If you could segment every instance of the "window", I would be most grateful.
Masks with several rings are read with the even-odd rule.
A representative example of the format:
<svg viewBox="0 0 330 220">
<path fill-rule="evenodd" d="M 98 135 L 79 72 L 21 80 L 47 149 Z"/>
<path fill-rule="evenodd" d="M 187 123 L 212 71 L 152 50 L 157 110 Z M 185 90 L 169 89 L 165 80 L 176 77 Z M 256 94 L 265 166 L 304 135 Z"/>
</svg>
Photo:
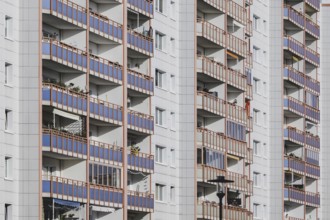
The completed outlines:
<svg viewBox="0 0 330 220">
<path fill-rule="evenodd" d="M 260 155 L 261 154 L 260 150 L 261 152 L 260 146 L 260 142 L 255 140 L 253 142 L 253 149 L 254 155 Z"/>
<path fill-rule="evenodd" d="M 259 48 L 255 46 L 253 46 L 253 61 L 260 63 L 261 61 L 260 48 Z"/>
<path fill-rule="evenodd" d="M 165 185 L 160 184 L 156 184 L 155 195 L 155 200 L 160 201 L 164 201 L 165 199 Z"/>
<path fill-rule="evenodd" d="M 171 129 L 174 130 L 175 130 L 176 124 L 175 117 L 175 113 L 173 112 L 170 113 L 171 119 Z"/>
<path fill-rule="evenodd" d="M 175 15 L 175 11 L 176 5 L 175 0 L 171 0 L 170 3 L 170 16 L 172 19 L 176 19 Z"/>
<path fill-rule="evenodd" d="M 263 52 L 262 60 L 261 61 L 263 65 L 267 65 L 268 61 L 267 63 L 268 60 L 267 59 L 267 53 L 268 52 L 264 51 Z"/>
<path fill-rule="evenodd" d="M 267 179 L 267 175 L 265 173 L 263 176 L 263 187 L 266 188 L 267 186 L 267 181 L 268 183 Z"/>
<path fill-rule="evenodd" d="M 5 63 L 5 84 L 12 84 L 12 65 L 8 63 Z"/>
<path fill-rule="evenodd" d="M 253 91 L 255 94 L 259 94 L 260 90 L 260 80 L 256 78 L 253 78 Z"/>
<path fill-rule="evenodd" d="M 175 75 L 171 75 L 170 78 L 170 90 L 171 92 L 175 92 Z"/>
<path fill-rule="evenodd" d="M 171 166 L 175 166 L 175 149 L 172 148 L 170 151 L 171 155 L 170 154 L 171 158 Z"/>
<path fill-rule="evenodd" d="M 165 50 L 165 45 L 166 35 L 163 34 L 159 32 L 156 32 L 156 45 L 155 47 L 160 50 Z"/>
<path fill-rule="evenodd" d="M 267 124 L 267 115 L 265 111 L 263 114 L 263 124 L 266 128 Z"/>
<path fill-rule="evenodd" d="M 155 157 L 155 161 L 159 163 L 165 163 L 165 152 L 166 148 L 161 146 L 156 145 L 156 150 L 155 148 L 156 153 Z"/>
<path fill-rule="evenodd" d="M 255 30 L 259 30 L 259 25 L 260 17 L 259 17 L 255 15 L 253 15 L 253 29 Z"/>
<path fill-rule="evenodd" d="M 253 172 L 253 185 L 256 186 L 260 186 L 260 173 L 257 172 Z"/>
<path fill-rule="evenodd" d="M 113 167 L 100 165 L 101 164 L 95 164 L 91 163 L 90 165 L 89 163 L 89 179 L 90 183 L 95 184 L 108 186 L 113 187 L 121 187 L 121 169 Z"/>
<path fill-rule="evenodd" d="M 170 188 L 170 202 L 174 203 L 175 201 L 175 188 L 176 187 L 172 186 Z"/>
<path fill-rule="evenodd" d="M 267 32 L 267 21 L 265 20 L 263 20 L 263 31 L 265 35 Z"/>
<path fill-rule="evenodd" d="M 13 19 L 11 17 L 7 16 L 5 18 L 5 37 L 8 38 L 12 38 L 12 21 Z"/>
<path fill-rule="evenodd" d="M 175 50 L 175 39 L 171 37 L 170 42 L 170 51 L 171 55 L 175 56 L 176 55 Z"/>
<path fill-rule="evenodd" d="M 4 212 L 5 216 L 5 220 L 12 220 L 12 205 L 10 204 L 5 204 L 5 214 Z"/>
<path fill-rule="evenodd" d="M 253 109 L 253 120 L 255 124 L 259 124 L 259 111 L 255 109 Z"/>
<path fill-rule="evenodd" d="M 167 0 L 156 0 L 156 4 L 155 8 L 156 6 L 156 11 L 161 12 L 159 13 L 164 13 L 165 9 L 164 11 L 165 7 L 165 1 Z"/>
<path fill-rule="evenodd" d="M 265 82 L 263 82 L 263 94 L 266 98 L 267 96 L 267 83 Z"/>
<path fill-rule="evenodd" d="M 267 145 L 265 142 L 263 145 L 264 158 L 265 156 L 267 159 L 268 156 L 268 152 Z"/>
<path fill-rule="evenodd" d="M 155 76 L 156 80 L 155 78 L 155 85 L 160 88 L 165 88 L 165 81 L 166 73 L 158 69 L 156 69 Z"/>
<path fill-rule="evenodd" d="M 5 157 L 5 178 L 10 179 L 12 178 L 12 158 L 10 157 Z"/>
<path fill-rule="evenodd" d="M 156 121 L 156 125 L 165 126 L 165 110 L 158 108 L 156 108 L 156 115 L 155 113 Z"/>
<path fill-rule="evenodd" d="M 12 131 L 13 125 L 12 126 L 13 122 L 13 114 L 11 110 L 6 109 L 5 112 L 5 130 L 8 131 Z"/>
<path fill-rule="evenodd" d="M 262 216 L 259 215 L 261 214 L 260 211 L 260 204 L 254 203 L 253 204 L 253 212 L 254 218 L 258 219 Z"/>
</svg>

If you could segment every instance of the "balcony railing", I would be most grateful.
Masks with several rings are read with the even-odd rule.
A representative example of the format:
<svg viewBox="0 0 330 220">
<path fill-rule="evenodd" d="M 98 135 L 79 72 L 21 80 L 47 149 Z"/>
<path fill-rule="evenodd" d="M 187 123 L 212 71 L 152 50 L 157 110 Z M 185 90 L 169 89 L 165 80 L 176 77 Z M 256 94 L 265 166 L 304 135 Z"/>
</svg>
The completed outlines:
<svg viewBox="0 0 330 220">
<path fill-rule="evenodd" d="M 289 97 L 284 98 L 284 108 L 288 109 L 287 110 L 292 112 L 303 117 L 304 117 L 305 113 L 305 108 L 304 103 L 296 99 L 289 96 Z"/>
<path fill-rule="evenodd" d="M 285 66 L 284 69 L 284 78 L 286 78 L 290 81 L 302 87 L 305 85 L 305 75 L 297 70 L 293 68 L 290 66 Z"/>
<path fill-rule="evenodd" d="M 247 116 L 247 128 L 246 126 L 247 130 L 247 131 L 252 132 L 253 130 L 253 119 L 250 115 L 248 118 Z"/>
<path fill-rule="evenodd" d="M 293 217 L 288 217 L 288 220 L 304 220 L 304 219 Z"/>
<path fill-rule="evenodd" d="M 122 35 L 123 32 L 122 25 L 116 22 L 111 20 L 105 16 L 102 15 L 95 12 L 90 12 L 90 17 L 89 15 L 90 23 L 90 31 L 103 37 L 117 42 L 121 42 L 123 36 Z"/>
<path fill-rule="evenodd" d="M 239 106 L 229 103 L 227 103 L 228 110 L 228 118 L 243 124 L 247 124 L 247 116 L 246 109 L 243 108 Z"/>
<path fill-rule="evenodd" d="M 97 142 L 99 141 L 90 140 L 90 147 L 89 145 L 90 153 L 90 160 L 93 161 L 102 163 L 107 164 L 115 165 L 119 165 L 122 163 L 123 159 L 123 152 L 121 147 L 105 143 Z"/>
<path fill-rule="evenodd" d="M 128 7 L 145 15 L 151 18 L 153 18 L 154 10 L 153 0 L 128 0 Z"/>
<path fill-rule="evenodd" d="M 320 167 L 318 166 L 307 163 L 306 164 L 306 176 L 316 179 L 319 179 L 320 177 Z"/>
<path fill-rule="evenodd" d="M 306 205 L 316 207 L 320 207 L 320 195 L 317 193 L 307 192 L 306 190 Z"/>
<path fill-rule="evenodd" d="M 251 37 L 252 37 L 253 33 L 252 22 L 249 18 L 247 21 L 246 29 L 245 30 L 245 34 Z M 250 0 L 246 0 L 248 1 Z"/>
<path fill-rule="evenodd" d="M 90 74 L 99 78 L 103 79 L 120 84 L 122 83 L 122 66 L 109 60 L 107 60 L 101 57 L 94 55 L 90 54 Z"/>
<path fill-rule="evenodd" d="M 252 164 L 253 162 L 253 149 L 248 148 L 247 151 L 246 163 Z"/>
<path fill-rule="evenodd" d="M 128 208 L 129 210 L 133 210 L 141 212 L 153 212 L 154 208 L 154 195 L 146 192 L 128 191 L 127 196 L 128 196 L 127 199 Z"/>
<path fill-rule="evenodd" d="M 87 12 L 86 8 L 67 0 L 42 0 L 42 8 L 45 13 L 45 10 L 50 13 L 50 14 L 68 22 L 78 26 L 81 27 L 86 27 L 87 23 Z"/>
<path fill-rule="evenodd" d="M 315 79 L 312 78 L 306 75 L 306 88 L 313 92 L 317 93 L 319 96 L 320 92 L 320 82 Z"/>
<path fill-rule="evenodd" d="M 127 32 L 127 39 L 128 47 L 134 50 L 151 57 L 152 55 L 153 57 L 154 50 L 153 39 L 149 37 L 135 31 L 131 29 L 128 29 Z"/>
<path fill-rule="evenodd" d="M 230 68 L 228 68 L 228 83 L 234 87 L 238 88 L 244 91 L 246 91 L 247 85 L 247 77 L 239 72 L 234 70 Z"/>
<path fill-rule="evenodd" d="M 305 19 L 304 15 L 297 11 L 295 9 L 288 5 L 285 5 L 284 8 L 284 17 L 286 17 L 292 22 L 297 25 L 301 28 L 303 29 L 305 25 Z"/>
<path fill-rule="evenodd" d="M 248 55 L 247 46 L 247 42 L 246 42 L 235 36 L 231 34 L 227 34 L 227 46 L 228 50 L 229 50 L 243 57 L 246 57 Z"/>
<path fill-rule="evenodd" d="M 120 208 L 122 207 L 123 197 L 123 193 L 121 189 L 110 187 L 97 185 L 91 184 L 90 187 L 90 204 L 101 206 L 111 207 Z"/>
<path fill-rule="evenodd" d="M 227 137 L 227 150 L 229 154 L 232 154 L 241 157 L 246 157 L 247 155 L 247 143 L 245 142 L 240 141 L 230 138 Z"/>
<path fill-rule="evenodd" d="M 217 202 L 216 202 L 202 201 L 204 202 L 200 202 L 197 206 L 197 215 L 198 219 L 217 220 L 219 219 L 219 206 Z M 252 220 L 253 218 L 253 214 L 245 209 L 239 207 L 229 206 L 223 206 L 222 215 L 223 213 L 223 218 L 227 220 Z"/>
<path fill-rule="evenodd" d="M 70 201 L 75 201 L 83 203 L 87 203 L 87 183 L 81 181 L 64 178 L 55 176 L 43 176 L 42 185 L 42 187 L 43 197 L 47 197 L 60 199 Z"/>
<path fill-rule="evenodd" d="M 320 64 L 320 55 L 315 51 L 307 46 L 305 47 L 306 49 L 306 60 L 313 64 L 317 66 Z"/>
<path fill-rule="evenodd" d="M 241 174 L 228 171 L 227 170 L 226 179 L 235 181 L 232 183 L 227 184 L 228 187 L 235 190 L 239 190 L 242 191 L 247 192 L 248 190 L 247 176 L 245 176 Z"/>
<path fill-rule="evenodd" d="M 224 100 L 220 99 L 217 97 L 206 92 L 200 91 L 198 91 L 197 94 L 197 105 L 204 110 L 223 117 L 225 116 L 226 109 L 226 104 Z"/>
<path fill-rule="evenodd" d="M 252 69 L 253 67 L 253 54 L 251 53 L 247 53 L 246 58 L 244 61 L 245 67 L 245 68 Z"/>
<path fill-rule="evenodd" d="M 209 183 L 208 180 L 217 178 L 217 176 L 224 176 L 226 175 L 226 171 L 224 170 L 218 169 L 202 164 L 198 164 L 197 175 L 197 179 L 202 182 Z"/>
<path fill-rule="evenodd" d="M 42 43 L 42 50 L 43 58 L 45 59 L 49 59 L 53 61 L 74 69 L 85 72 L 87 71 L 87 53 L 84 51 L 66 44 L 52 39 L 43 38 Z"/>
<path fill-rule="evenodd" d="M 65 132 L 57 131 L 59 130 L 47 129 L 43 129 L 42 140 L 43 151 L 44 150 L 45 150 L 64 155 L 72 157 L 87 159 L 87 139 L 83 137 Z"/>
<path fill-rule="evenodd" d="M 128 88 L 129 88 L 136 91 L 144 93 L 148 95 L 153 95 L 154 93 L 154 81 L 153 77 L 148 76 L 138 72 L 128 69 L 127 80 L 128 84 Z"/>
<path fill-rule="evenodd" d="M 140 153 L 135 154 L 131 153 L 127 155 L 128 157 L 127 156 L 128 169 L 129 169 L 146 173 L 153 173 L 154 171 L 154 156 L 149 154 L 138 152 Z"/>
<path fill-rule="evenodd" d="M 313 21 L 307 17 L 306 18 L 306 31 L 315 37 L 318 38 L 320 37 L 320 27 Z"/>
<path fill-rule="evenodd" d="M 306 0 L 305 2 L 312 7 L 318 11 L 319 11 L 320 7 L 320 0 Z"/>
<path fill-rule="evenodd" d="M 284 137 L 288 139 L 288 140 L 301 145 L 304 145 L 305 140 L 305 136 L 303 131 L 298 130 L 295 128 L 289 127 L 286 129 L 284 129 Z"/>
<path fill-rule="evenodd" d="M 300 190 L 295 189 L 290 187 L 285 187 L 284 190 L 284 198 L 289 201 L 298 203 L 303 204 L 305 203 L 305 192 Z"/>
<path fill-rule="evenodd" d="M 247 21 L 247 11 L 245 7 L 243 7 L 240 5 L 231 0 L 228 0 L 228 15 L 230 15 L 230 16 L 244 25 L 246 25 Z"/>
<path fill-rule="evenodd" d="M 284 47 L 288 48 L 288 50 L 297 55 L 298 55 L 303 58 L 305 57 L 305 48 L 303 44 L 293 38 L 289 36 L 288 37 L 284 37 Z"/>
<path fill-rule="evenodd" d="M 210 41 L 220 46 L 225 47 L 226 45 L 226 35 L 225 31 L 218 27 L 202 19 L 197 19 L 197 24 L 201 25 L 197 27 L 197 33 Z"/>
<path fill-rule="evenodd" d="M 307 145 L 314 148 L 319 149 L 320 149 L 320 140 L 319 136 L 315 136 L 310 133 L 305 133 L 306 145 Z"/>
<path fill-rule="evenodd" d="M 250 100 L 254 99 L 253 98 L 253 86 L 252 85 L 248 85 L 247 83 L 246 97 L 244 97 Z"/>
<path fill-rule="evenodd" d="M 215 8 L 224 13 L 226 9 L 226 2 L 228 1 L 224 0 L 202 0 L 205 2 Z"/>
<path fill-rule="evenodd" d="M 111 103 L 96 98 L 90 97 L 90 117 L 98 120 L 114 124 L 121 125 L 122 123 L 122 118 L 123 110 L 121 106 Z"/>
<path fill-rule="evenodd" d="M 251 6 L 249 5 L 253 5 L 253 0 L 247 0 L 245 1 L 246 5 Z"/>
<path fill-rule="evenodd" d="M 246 194 L 250 196 L 254 195 L 253 194 L 253 181 L 251 180 L 247 180 L 247 190 Z"/>
<path fill-rule="evenodd" d="M 145 114 L 131 110 L 128 110 L 128 116 L 127 118 L 128 128 L 136 131 L 148 134 L 153 134 L 154 132 L 154 117 L 150 115 Z"/>
<path fill-rule="evenodd" d="M 305 171 L 305 162 L 301 160 L 296 159 L 292 157 L 285 157 L 284 160 L 284 167 L 291 171 L 293 171 L 299 174 L 304 175 Z"/>
<path fill-rule="evenodd" d="M 310 164 L 312 164 L 318 166 L 319 166 L 320 162 L 319 153 L 319 151 L 315 151 L 308 148 L 306 148 L 305 151 L 305 161 Z"/>
<path fill-rule="evenodd" d="M 314 122 L 319 123 L 320 121 L 320 112 L 319 110 L 312 107 L 306 104 L 305 103 L 306 113 L 306 118 L 307 118 Z"/>
<path fill-rule="evenodd" d="M 77 114 L 86 115 L 87 113 L 87 98 L 85 94 L 73 91 L 73 90 L 58 86 L 58 85 L 47 83 L 43 83 L 42 94 L 43 105 L 48 105 L 70 112 Z"/>
<path fill-rule="evenodd" d="M 219 151 L 225 151 L 226 147 L 226 138 L 224 134 L 219 132 L 215 132 L 204 128 L 197 128 L 197 143 L 204 147 L 208 147 Z"/>
<path fill-rule="evenodd" d="M 203 56 L 198 56 L 197 62 L 198 72 L 201 72 L 213 78 L 223 82 L 226 80 L 226 70 L 225 66 L 221 63 L 215 61 L 207 57 Z"/>
</svg>

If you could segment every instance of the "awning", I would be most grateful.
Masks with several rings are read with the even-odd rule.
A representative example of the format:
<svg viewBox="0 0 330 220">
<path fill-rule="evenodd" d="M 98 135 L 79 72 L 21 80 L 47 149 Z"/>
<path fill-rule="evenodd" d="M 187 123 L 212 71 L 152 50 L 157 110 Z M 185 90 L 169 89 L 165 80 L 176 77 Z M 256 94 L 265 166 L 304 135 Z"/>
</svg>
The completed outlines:
<svg viewBox="0 0 330 220">
<path fill-rule="evenodd" d="M 80 207 L 80 203 L 78 202 L 66 201 L 58 199 L 55 199 L 53 200 L 55 204 L 57 204 L 65 206 L 69 206 L 74 208 L 78 208 Z"/>
<path fill-rule="evenodd" d="M 112 213 L 116 210 L 113 208 L 103 207 L 97 206 L 92 205 L 91 208 L 92 211 L 99 212 Z"/>
<path fill-rule="evenodd" d="M 234 59 L 238 59 L 238 56 L 228 51 L 227 50 L 227 54 L 234 58 Z"/>
<path fill-rule="evenodd" d="M 76 115 L 63 111 L 57 109 L 53 109 L 53 114 L 59 115 L 59 116 L 71 119 L 77 121 L 81 120 L 80 119 L 80 117 Z"/>
<path fill-rule="evenodd" d="M 227 154 L 227 158 L 233 159 L 239 161 L 239 157 Z"/>
</svg>

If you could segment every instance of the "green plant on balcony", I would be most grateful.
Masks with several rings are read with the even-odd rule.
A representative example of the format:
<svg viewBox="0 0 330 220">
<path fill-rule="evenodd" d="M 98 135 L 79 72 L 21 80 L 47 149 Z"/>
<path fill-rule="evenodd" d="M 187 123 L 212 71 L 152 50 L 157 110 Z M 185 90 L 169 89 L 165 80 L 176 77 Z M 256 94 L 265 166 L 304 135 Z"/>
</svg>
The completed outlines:
<svg viewBox="0 0 330 220">
<path fill-rule="evenodd" d="M 132 155 L 137 156 L 138 155 L 140 151 L 140 147 L 138 146 L 133 145 L 132 147 L 131 145 L 130 151 Z"/>
<path fill-rule="evenodd" d="M 81 91 L 80 87 L 78 86 L 71 88 L 72 91 L 77 92 L 77 93 Z"/>
</svg>

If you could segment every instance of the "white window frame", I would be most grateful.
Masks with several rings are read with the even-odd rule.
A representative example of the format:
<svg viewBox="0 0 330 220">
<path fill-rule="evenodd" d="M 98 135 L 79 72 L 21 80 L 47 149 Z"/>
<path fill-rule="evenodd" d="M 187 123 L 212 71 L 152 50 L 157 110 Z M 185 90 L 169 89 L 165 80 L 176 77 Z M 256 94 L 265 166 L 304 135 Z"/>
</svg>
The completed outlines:
<svg viewBox="0 0 330 220">
<path fill-rule="evenodd" d="M 157 183 L 155 185 L 155 200 L 158 201 L 164 202 L 165 201 L 166 185 Z"/>
<path fill-rule="evenodd" d="M 253 93 L 255 94 L 259 94 L 260 92 L 260 80 L 256 78 L 253 78 Z"/>
<path fill-rule="evenodd" d="M 13 65 L 7 62 L 5 64 L 5 85 L 9 85 L 11 86 L 13 82 Z"/>
<path fill-rule="evenodd" d="M 260 111 L 256 109 L 253 109 L 253 120 L 254 124 L 259 125 L 260 121 L 259 115 L 260 113 Z"/>
<path fill-rule="evenodd" d="M 177 166 L 176 165 L 175 153 L 175 149 L 173 148 L 170 149 L 171 164 L 169 164 L 173 167 Z"/>
<path fill-rule="evenodd" d="M 155 40 L 155 48 L 157 49 L 165 52 L 166 48 L 166 35 L 158 31 L 156 31 Z"/>
<path fill-rule="evenodd" d="M 12 39 L 13 35 L 13 18 L 9 16 L 6 15 L 5 18 L 5 38 L 8 39 Z"/>
<path fill-rule="evenodd" d="M 260 187 L 260 173 L 258 172 L 253 172 L 253 186 L 256 187 Z"/>
<path fill-rule="evenodd" d="M 158 163 L 162 164 L 166 164 L 166 147 L 158 145 L 156 145 L 155 148 L 155 162 Z"/>
<path fill-rule="evenodd" d="M 171 203 L 175 203 L 175 188 L 172 184 L 170 187 L 170 201 Z"/>
<path fill-rule="evenodd" d="M 10 131 L 10 133 L 13 129 L 13 111 L 9 109 L 5 109 L 5 131 Z"/>
<path fill-rule="evenodd" d="M 171 74 L 170 77 L 170 91 L 173 93 L 177 92 L 175 91 L 176 89 L 176 82 L 175 81 L 176 79 L 174 74 Z"/>
<path fill-rule="evenodd" d="M 4 218 L 6 220 L 12 220 L 12 204 L 5 203 Z"/>
<path fill-rule="evenodd" d="M 176 128 L 176 117 L 175 112 L 170 112 L 171 126 L 171 130 L 174 130 L 175 132 Z"/>
<path fill-rule="evenodd" d="M 166 89 L 166 72 L 156 68 L 155 71 L 155 86 L 159 88 Z"/>
<path fill-rule="evenodd" d="M 261 149 L 260 145 L 261 145 L 260 141 L 254 140 L 253 141 L 253 151 L 254 155 L 259 156 L 261 155 Z"/>
<path fill-rule="evenodd" d="M 156 0 L 155 3 L 155 10 L 160 13 L 165 14 L 166 10 L 166 0 Z"/>
<path fill-rule="evenodd" d="M 5 156 L 5 179 L 12 179 L 13 177 L 13 172 L 12 174 L 13 166 L 13 158 L 9 156 Z"/>
<path fill-rule="evenodd" d="M 166 110 L 165 110 L 161 108 L 156 107 L 155 111 L 156 125 L 164 127 L 166 126 Z"/>
<path fill-rule="evenodd" d="M 260 27 L 259 21 L 260 23 L 260 17 L 256 15 L 253 15 L 253 29 L 257 31 L 259 31 Z"/>
</svg>

